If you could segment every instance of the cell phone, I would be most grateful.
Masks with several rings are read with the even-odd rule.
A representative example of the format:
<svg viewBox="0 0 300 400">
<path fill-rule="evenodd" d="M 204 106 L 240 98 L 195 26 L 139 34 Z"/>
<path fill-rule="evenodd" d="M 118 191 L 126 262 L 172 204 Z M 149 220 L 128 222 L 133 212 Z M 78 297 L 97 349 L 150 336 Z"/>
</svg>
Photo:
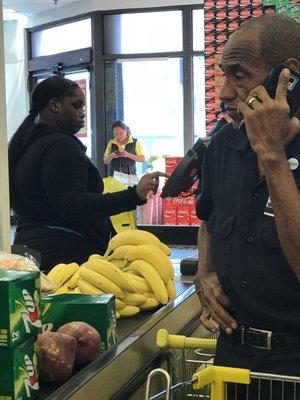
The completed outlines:
<svg viewBox="0 0 300 400">
<path fill-rule="evenodd" d="M 288 66 L 283 63 L 276 66 L 272 69 L 263 83 L 270 97 L 274 99 L 276 95 L 276 91 L 277 89 L 279 77 L 281 72 L 284 68 L 288 68 L 291 73 L 287 90 L 287 101 L 290 107 L 290 117 L 292 118 L 295 114 L 297 110 L 300 106 L 300 75 L 297 71 L 291 70 Z M 245 122 L 243 120 L 240 125 L 239 128 L 240 131 L 246 134 Z"/>
<path fill-rule="evenodd" d="M 290 117 L 293 117 L 300 106 L 300 73 L 290 69 L 288 66 L 282 63 L 283 64 L 279 64 L 272 69 L 263 84 L 271 98 L 275 99 L 279 77 L 281 72 L 284 68 L 288 68 L 290 70 L 291 74 L 289 79 L 289 83 L 287 89 L 287 101 L 290 107 Z"/>
</svg>

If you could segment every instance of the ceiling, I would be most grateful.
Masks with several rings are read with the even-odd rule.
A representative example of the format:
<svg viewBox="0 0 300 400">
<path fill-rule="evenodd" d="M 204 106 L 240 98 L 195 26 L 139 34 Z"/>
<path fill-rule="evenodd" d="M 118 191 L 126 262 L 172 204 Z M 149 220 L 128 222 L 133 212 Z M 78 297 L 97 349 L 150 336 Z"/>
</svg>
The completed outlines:
<svg viewBox="0 0 300 400">
<path fill-rule="evenodd" d="M 12 10 L 18 13 L 28 16 L 51 9 L 57 7 L 65 6 L 71 3 L 78 1 L 79 0 L 57 0 L 57 4 L 55 4 L 55 0 L 3 0 L 3 6 L 4 12 L 7 10 Z"/>
</svg>

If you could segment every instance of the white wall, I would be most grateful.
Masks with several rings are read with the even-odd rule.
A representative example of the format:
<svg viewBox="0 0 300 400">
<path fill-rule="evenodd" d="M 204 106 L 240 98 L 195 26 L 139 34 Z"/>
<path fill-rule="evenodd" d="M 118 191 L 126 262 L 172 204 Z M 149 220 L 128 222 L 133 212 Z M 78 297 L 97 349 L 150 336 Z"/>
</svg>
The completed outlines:
<svg viewBox="0 0 300 400">
<path fill-rule="evenodd" d="M 7 142 L 7 132 L 5 118 L 1 118 L 0 121 L 0 188 L 1 186 L 0 195 L 0 251 L 4 251 L 8 252 L 10 249 L 10 234 L 9 236 L 10 228 L 9 196 L 8 179 L 8 165 Z M 4 58 L 4 51 L 3 46 L 4 38 L 2 18 L 2 1 L 0 0 L 0 75 L 0 112 L 3 117 L 6 113 L 5 90 Z"/>
<path fill-rule="evenodd" d="M 103 10 L 123 9 L 157 7 L 166 6 L 187 5 L 191 4 L 196 5 L 203 4 L 204 0 L 116 0 L 80 0 L 68 6 L 58 7 L 45 12 L 34 15 L 29 21 L 29 26 L 35 26 L 46 23 L 94 11 Z"/>
<path fill-rule="evenodd" d="M 24 31 L 25 21 L 4 21 L 4 43 L 5 65 L 6 98 L 7 116 L 7 122 L 8 140 L 16 130 L 27 114 L 29 108 L 28 103 L 28 95 L 26 87 L 27 78 L 27 74 L 25 70 L 25 50 Z"/>
</svg>

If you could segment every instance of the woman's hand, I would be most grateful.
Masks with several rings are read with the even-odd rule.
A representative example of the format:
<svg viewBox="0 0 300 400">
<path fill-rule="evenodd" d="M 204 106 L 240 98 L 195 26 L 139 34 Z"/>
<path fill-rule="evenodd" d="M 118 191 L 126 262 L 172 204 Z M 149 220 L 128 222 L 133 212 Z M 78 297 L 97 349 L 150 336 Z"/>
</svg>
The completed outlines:
<svg viewBox="0 0 300 400">
<path fill-rule="evenodd" d="M 119 150 L 118 155 L 119 157 L 130 158 L 130 154 L 132 153 L 130 153 L 125 150 Z"/>
<path fill-rule="evenodd" d="M 159 183 L 159 178 L 160 176 L 164 177 L 168 177 L 170 175 L 156 171 L 158 172 L 154 172 L 147 174 L 145 174 L 140 180 L 137 185 L 136 190 L 138 195 L 142 200 L 146 200 L 149 193 L 151 190 L 154 194 L 157 191 Z"/>
</svg>

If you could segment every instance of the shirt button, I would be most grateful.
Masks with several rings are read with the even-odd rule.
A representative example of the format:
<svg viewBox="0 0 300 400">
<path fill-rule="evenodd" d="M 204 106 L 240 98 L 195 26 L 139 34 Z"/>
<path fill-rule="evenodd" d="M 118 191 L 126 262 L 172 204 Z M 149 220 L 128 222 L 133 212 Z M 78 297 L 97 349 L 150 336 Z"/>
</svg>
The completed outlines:
<svg viewBox="0 0 300 400">
<path fill-rule="evenodd" d="M 252 195 L 252 199 L 255 200 L 257 200 L 259 198 L 259 194 L 256 192 Z"/>
<path fill-rule="evenodd" d="M 242 289 L 243 288 L 246 288 L 248 285 L 247 281 L 243 281 L 241 284 Z"/>
<path fill-rule="evenodd" d="M 248 244 L 252 244 L 254 241 L 253 237 L 250 236 L 246 238 L 246 240 Z"/>
</svg>

